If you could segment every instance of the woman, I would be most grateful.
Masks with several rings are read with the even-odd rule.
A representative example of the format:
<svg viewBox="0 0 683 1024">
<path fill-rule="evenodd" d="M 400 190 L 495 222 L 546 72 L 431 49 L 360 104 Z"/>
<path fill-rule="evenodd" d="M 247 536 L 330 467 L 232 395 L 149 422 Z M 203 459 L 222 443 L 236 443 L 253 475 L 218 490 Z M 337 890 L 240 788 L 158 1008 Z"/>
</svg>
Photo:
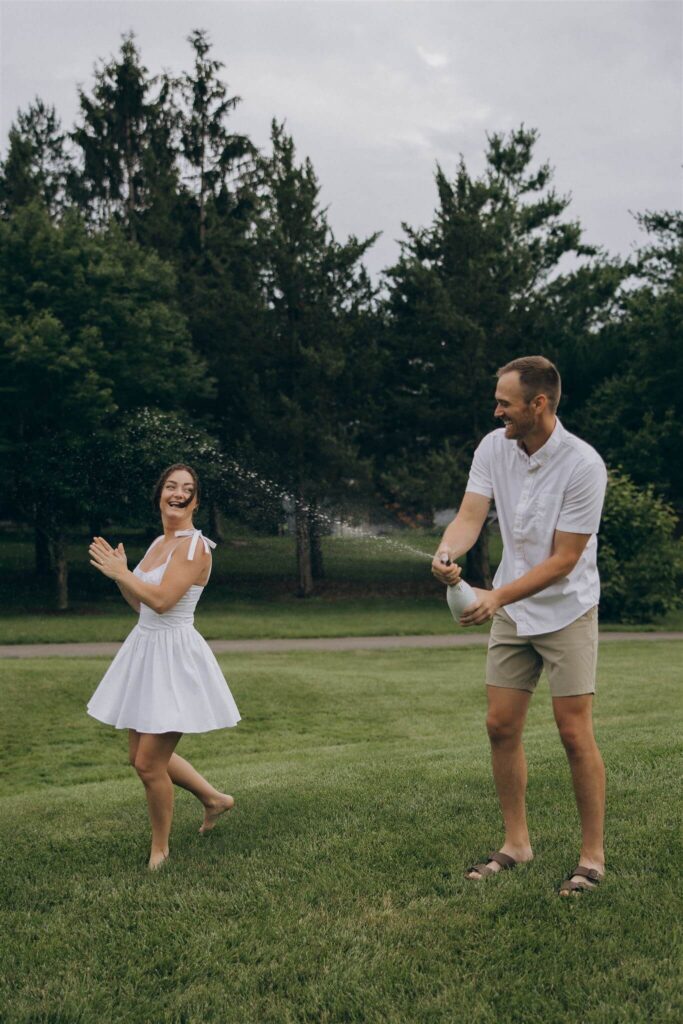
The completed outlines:
<svg viewBox="0 0 683 1024">
<path fill-rule="evenodd" d="M 183 733 L 196 733 L 235 726 L 241 717 L 213 653 L 193 625 L 194 611 L 211 571 L 211 549 L 216 545 L 193 527 L 192 517 L 198 506 L 200 487 L 197 475 L 190 466 L 175 463 L 163 472 L 154 491 L 154 505 L 160 511 L 164 533 L 155 540 L 133 572 L 129 571 L 122 543 L 114 550 L 102 537 L 95 537 L 89 549 L 91 565 L 116 582 L 124 598 L 141 617 L 123 645 L 88 704 L 88 713 L 98 720 L 129 732 L 129 757 L 145 787 L 153 836 L 148 868 L 155 870 L 167 860 L 173 809 L 173 783 L 192 792 L 204 805 L 204 820 L 199 832 L 205 835 L 213 829 L 219 816 L 234 807 L 234 798 L 217 790 L 174 751 Z"/>
</svg>

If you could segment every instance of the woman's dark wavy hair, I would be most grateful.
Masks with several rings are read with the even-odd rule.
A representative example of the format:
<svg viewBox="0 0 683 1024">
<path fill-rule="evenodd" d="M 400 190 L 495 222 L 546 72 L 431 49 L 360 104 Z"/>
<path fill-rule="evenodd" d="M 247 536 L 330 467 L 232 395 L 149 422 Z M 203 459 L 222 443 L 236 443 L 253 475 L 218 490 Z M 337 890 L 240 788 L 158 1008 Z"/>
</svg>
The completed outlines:
<svg viewBox="0 0 683 1024">
<path fill-rule="evenodd" d="M 194 482 L 194 492 L 185 504 L 189 504 L 195 496 L 198 502 L 197 509 L 199 506 L 199 502 L 201 494 L 201 487 L 198 475 L 194 468 L 187 464 L 181 463 L 175 463 L 166 468 L 160 476 L 155 486 L 152 499 L 155 512 L 160 512 L 160 501 L 164 485 L 169 476 L 174 472 L 180 470 L 184 470 L 190 474 Z"/>
</svg>

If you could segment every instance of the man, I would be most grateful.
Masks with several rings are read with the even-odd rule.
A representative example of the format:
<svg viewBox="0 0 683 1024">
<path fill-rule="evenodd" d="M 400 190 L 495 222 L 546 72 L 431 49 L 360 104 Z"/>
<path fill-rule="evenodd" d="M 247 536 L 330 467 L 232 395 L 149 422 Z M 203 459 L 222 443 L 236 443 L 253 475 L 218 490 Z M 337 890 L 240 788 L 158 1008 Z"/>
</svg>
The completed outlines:
<svg viewBox="0 0 683 1024">
<path fill-rule="evenodd" d="M 607 478 L 604 462 L 593 448 L 565 430 L 556 415 L 561 389 L 560 375 L 549 359 L 535 356 L 516 359 L 498 370 L 495 414 L 505 425 L 485 436 L 475 452 L 466 492 L 456 518 L 447 528 L 432 564 L 432 572 L 442 583 L 453 584 L 460 578 L 460 568 L 452 563 L 474 545 L 494 499 L 504 545 L 502 560 L 490 591 L 475 589 L 477 601 L 463 614 L 461 624 L 468 627 L 492 619 L 486 670 L 488 702 L 487 728 L 491 744 L 493 773 L 504 822 L 505 838 L 500 849 L 465 872 L 468 879 L 479 881 L 534 858 L 526 822 L 525 797 L 527 774 L 522 735 L 528 705 L 544 666 L 549 679 L 555 720 L 568 757 L 582 830 L 579 863 L 560 888 L 560 895 L 574 895 L 595 887 L 605 874 L 603 830 L 606 772 L 592 730 L 592 708 L 598 647 L 597 612 L 599 585 L 596 557 L 598 531 Z"/>
</svg>

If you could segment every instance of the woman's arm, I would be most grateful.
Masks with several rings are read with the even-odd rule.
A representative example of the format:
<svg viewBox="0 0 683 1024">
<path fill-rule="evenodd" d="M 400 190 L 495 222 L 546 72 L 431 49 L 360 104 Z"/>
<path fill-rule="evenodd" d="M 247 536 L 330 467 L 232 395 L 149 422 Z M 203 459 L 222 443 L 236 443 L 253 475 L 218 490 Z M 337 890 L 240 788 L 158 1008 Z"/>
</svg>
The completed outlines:
<svg viewBox="0 0 683 1024">
<path fill-rule="evenodd" d="M 105 575 L 114 580 L 121 588 L 125 588 L 132 596 L 160 615 L 172 608 L 191 586 L 199 582 L 210 562 L 210 557 L 199 544 L 191 561 L 187 557 L 191 538 L 187 538 L 179 543 L 164 575 L 161 584 L 151 584 L 138 579 L 114 554 L 92 544 L 90 549 L 91 564 Z"/>
<path fill-rule="evenodd" d="M 125 584 L 120 581 L 117 581 L 117 585 L 122 595 L 126 601 L 135 612 L 139 614 L 141 603 L 140 601 Z"/>
</svg>

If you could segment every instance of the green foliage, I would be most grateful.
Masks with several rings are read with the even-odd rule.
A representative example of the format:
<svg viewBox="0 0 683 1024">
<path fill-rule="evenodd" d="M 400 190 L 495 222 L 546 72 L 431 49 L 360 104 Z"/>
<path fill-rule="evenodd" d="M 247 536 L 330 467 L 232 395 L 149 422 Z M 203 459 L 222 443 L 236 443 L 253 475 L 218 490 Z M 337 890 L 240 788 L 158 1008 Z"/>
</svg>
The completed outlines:
<svg viewBox="0 0 683 1024">
<path fill-rule="evenodd" d="M 185 414 L 144 406 L 120 417 L 115 431 L 100 439 L 101 457 L 95 459 L 96 485 L 94 491 L 110 498 L 102 506 L 102 514 L 109 519 L 112 511 L 112 497 L 118 521 L 153 531 L 159 529 L 159 510 L 153 507 L 151 499 L 155 483 L 164 469 L 175 462 L 188 462 L 199 474 L 202 493 L 200 505 L 202 512 L 211 500 L 226 503 L 226 492 L 230 489 L 224 481 L 223 456 L 215 441 L 202 427 Z"/>
<path fill-rule="evenodd" d="M 570 202 L 550 188 L 551 171 L 548 165 L 533 166 L 537 132 L 521 128 L 507 136 L 491 135 L 485 172 L 478 178 L 471 177 L 462 159 L 453 182 L 437 167 L 436 180 L 439 203 L 431 226 L 415 230 L 404 224 L 406 235 L 399 262 L 388 271 L 389 292 L 386 335 L 383 339 L 383 413 L 376 445 L 380 483 L 392 498 L 415 510 L 427 511 L 466 471 L 474 446 L 492 427 L 494 370 L 514 356 L 545 348 L 538 326 L 545 326 L 553 308 L 546 296 L 550 278 L 564 254 L 592 255 L 594 251 L 582 244 L 579 224 L 562 219 Z M 453 473 L 453 454 L 460 460 L 460 472 Z"/>
<path fill-rule="evenodd" d="M 683 544 L 675 535 L 677 520 L 674 511 L 658 497 L 651 486 L 639 489 L 626 474 L 612 470 L 610 473 L 599 537 L 598 560 L 602 592 L 600 606 L 602 614 L 611 621 L 630 623 L 649 620 L 681 605 L 680 595 L 683 578 Z"/>
<path fill-rule="evenodd" d="M 71 136 L 81 152 L 81 166 L 72 189 L 76 201 L 97 223 L 106 224 L 113 218 L 125 227 L 127 235 L 135 241 L 142 233 L 169 242 L 168 229 L 159 233 L 160 226 L 158 206 L 172 217 L 175 205 L 173 198 L 177 189 L 176 149 L 174 137 L 177 118 L 173 100 L 173 90 L 167 76 L 151 77 L 142 62 L 133 34 L 123 36 L 118 58 L 100 62 L 95 71 L 95 82 L 91 94 L 79 89 L 80 119 Z"/>
<path fill-rule="evenodd" d="M 72 211 L 59 223 L 52 222 L 44 209 L 35 204 L 19 209 L 13 217 L 0 225 L 0 302 L 3 336 L 10 363 L 19 375 L 25 365 L 33 383 L 29 390 L 41 401 L 62 410 L 62 390 L 52 386 L 54 375 L 71 373 L 80 379 L 74 385 L 83 391 L 97 382 L 111 396 L 109 406 L 98 396 L 95 416 L 151 401 L 161 406 L 175 406 L 211 392 L 202 361 L 192 350 L 186 326 L 176 306 L 174 272 L 154 255 L 131 245 L 115 227 L 102 234 L 89 234 L 81 218 Z M 66 417 L 59 411 L 53 414 L 62 426 L 80 426 L 79 417 Z M 42 422 L 50 410 L 31 407 L 25 411 Z"/>
<path fill-rule="evenodd" d="M 373 382 L 369 380 L 359 383 L 355 359 L 365 314 L 372 310 L 374 292 L 361 260 L 376 236 L 361 241 L 352 236 L 344 243 L 336 242 L 319 199 L 320 188 L 310 159 L 297 165 L 294 142 L 281 125 L 272 122 L 272 154 L 261 161 L 260 215 L 257 222 L 256 249 L 264 307 L 250 367 L 252 392 L 249 407 L 249 437 L 255 456 L 267 474 L 294 494 L 300 591 L 307 596 L 313 589 L 313 568 L 318 552 L 315 546 L 316 520 L 308 520 L 321 501 L 337 498 L 351 480 L 367 474 L 356 448 L 359 409 Z"/>
<path fill-rule="evenodd" d="M 185 180 L 189 193 L 194 197 L 198 213 L 198 226 L 197 239 L 203 250 L 206 244 L 207 208 L 210 202 L 229 190 L 230 181 L 255 154 L 255 149 L 248 137 L 230 132 L 227 126 L 227 119 L 241 101 L 239 96 L 228 96 L 227 87 L 219 76 L 224 64 L 210 56 L 211 45 L 204 30 L 194 30 L 188 38 L 194 53 L 194 67 L 191 75 L 187 74 L 180 80 L 179 85 L 184 101 L 179 120 L 179 144 L 186 166 Z"/>
<path fill-rule="evenodd" d="M 182 171 L 181 195 L 183 234 L 182 243 L 174 257 L 178 270 L 182 306 L 187 317 L 194 345 L 206 360 L 216 383 L 215 398 L 202 409 L 211 418 L 213 430 L 231 447 L 243 440 L 248 427 L 248 400 L 253 376 L 252 353 L 254 340 L 260 333 L 263 303 L 259 285 L 254 226 L 256 200 L 250 170 L 256 152 L 248 137 L 231 132 L 229 121 L 241 98 L 230 95 L 220 76 L 223 63 L 212 58 L 206 32 L 196 30 L 188 37 L 194 53 L 194 68 L 176 82 L 179 106 L 177 155 Z"/>
<path fill-rule="evenodd" d="M 9 145 L 7 157 L 0 167 L 0 208 L 6 216 L 14 209 L 35 200 L 41 200 L 54 216 L 61 212 L 66 201 L 67 190 L 73 176 L 73 167 L 66 151 L 66 135 L 62 132 L 60 121 L 53 106 L 49 106 L 38 98 L 24 111 L 20 111 L 9 132 Z"/>
<path fill-rule="evenodd" d="M 251 424 L 253 435 L 271 454 L 280 478 L 289 481 L 292 489 L 316 499 L 330 493 L 343 475 L 349 477 L 360 468 L 354 446 L 354 419 L 359 407 L 359 396 L 352 391 L 352 381 L 357 381 L 353 365 L 359 319 L 372 308 L 373 289 L 360 260 L 377 236 L 362 241 L 352 236 L 344 243 L 336 242 L 319 202 L 320 187 L 309 159 L 297 166 L 293 141 L 275 121 L 272 127 L 272 155 L 262 163 L 262 214 L 258 223 L 258 257 L 266 308 L 262 322 L 263 332 L 256 345 L 254 368 L 258 378 Z"/>
<path fill-rule="evenodd" d="M 683 508 L 682 411 L 676 382 L 683 377 L 680 325 L 683 321 L 683 218 L 675 210 L 640 215 L 647 241 L 630 261 L 614 260 L 582 243 L 580 224 L 568 217 L 569 199 L 553 190 L 551 166 L 534 158 L 539 133 L 526 128 L 489 136 L 484 172 L 474 177 L 461 159 L 452 178 L 436 166 L 437 205 L 430 225 L 406 230 L 399 260 L 387 272 L 381 299 L 362 265 L 374 237 L 337 242 L 320 203 L 320 186 L 310 161 L 297 162 L 293 138 L 273 122 L 271 154 L 260 157 L 249 138 L 232 130 L 231 118 L 241 99 L 228 90 L 206 32 L 197 28 L 188 35 L 193 64 L 183 75 L 150 76 L 132 34 L 124 35 L 117 55 L 97 64 L 90 88 L 80 88 L 77 124 L 65 134 L 53 107 L 37 99 L 16 117 L 0 172 L 0 450 L 11 465 L 2 502 L 6 514 L 67 524 L 80 515 L 104 516 L 113 497 L 138 522 L 142 513 L 122 497 L 121 480 L 133 473 L 143 491 L 173 448 L 187 450 L 190 435 L 215 438 L 223 482 L 227 451 L 298 497 L 298 525 L 321 504 L 359 504 L 374 487 L 373 498 L 405 512 L 424 514 L 458 500 L 475 444 L 492 426 L 494 371 L 512 356 L 537 351 L 557 360 L 564 382 L 562 415 L 567 425 L 596 446 L 609 464 L 623 467 L 636 484 L 650 484 L 679 511 Z M 143 408 L 162 416 L 166 447 L 133 438 L 130 415 Z M 209 492 L 254 522 L 243 493 L 215 480 Z M 315 546 L 315 515 L 307 526 Z M 574 268 L 560 273 L 568 255 Z M 271 525 L 281 512 L 269 508 Z"/>
<path fill-rule="evenodd" d="M 598 351 L 614 353 L 614 357 L 603 373 L 593 376 L 592 389 L 576 419 L 582 435 L 597 446 L 608 463 L 622 466 L 638 484 L 653 483 L 658 491 L 680 511 L 683 507 L 683 401 L 678 383 L 683 377 L 683 213 L 644 216 L 638 219 L 651 238 L 639 251 L 631 269 L 638 281 L 638 286 L 623 294 L 619 318 L 603 334 L 595 346 Z"/>
<path fill-rule="evenodd" d="M 4 444 L 4 505 L 16 518 L 37 524 L 55 544 L 62 545 L 64 531 L 71 525 L 108 514 L 110 503 L 122 488 L 112 477 L 111 448 L 118 414 L 149 402 L 168 407 L 190 405 L 212 389 L 201 360 L 192 349 L 186 326 L 175 304 L 175 282 L 172 270 L 152 254 L 127 241 L 115 226 L 101 234 L 90 234 L 80 216 L 70 210 L 59 223 L 51 220 L 45 207 L 34 203 L 17 208 L 8 220 L 0 221 L 0 356 L 5 394 L 0 414 Z M 63 566 L 60 602 L 66 603 L 65 570 Z"/>
</svg>

